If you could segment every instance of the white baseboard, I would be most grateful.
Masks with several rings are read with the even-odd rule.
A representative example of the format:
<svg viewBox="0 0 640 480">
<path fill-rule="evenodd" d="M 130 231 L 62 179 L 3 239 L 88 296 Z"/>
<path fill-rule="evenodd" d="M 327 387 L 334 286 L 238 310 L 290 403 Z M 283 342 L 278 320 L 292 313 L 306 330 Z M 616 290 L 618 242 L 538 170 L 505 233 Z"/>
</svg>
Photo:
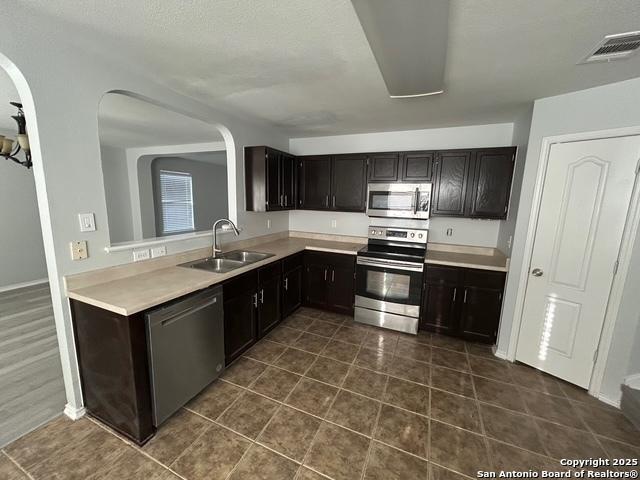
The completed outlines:
<svg viewBox="0 0 640 480">
<path fill-rule="evenodd" d="M 616 400 L 610 398 L 604 395 L 600 395 L 596 398 L 604 403 L 617 408 L 619 409 L 620 407 L 620 397 Z"/>
<path fill-rule="evenodd" d="M 67 403 L 64 410 L 64 414 L 71 419 L 75 421 L 81 418 L 86 414 L 86 410 L 84 406 L 79 408 L 73 406 Z"/>
<path fill-rule="evenodd" d="M 48 282 L 48 278 L 44 278 L 42 279 L 34 280 L 32 281 L 19 283 L 0 287 L 0 293 L 13 290 L 36 285 L 43 284 Z"/>
<path fill-rule="evenodd" d="M 508 360 L 507 352 L 506 352 L 499 350 L 494 346 L 493 349 L 493 354 L 497 357 L 504 360 Z"/>
</svg>

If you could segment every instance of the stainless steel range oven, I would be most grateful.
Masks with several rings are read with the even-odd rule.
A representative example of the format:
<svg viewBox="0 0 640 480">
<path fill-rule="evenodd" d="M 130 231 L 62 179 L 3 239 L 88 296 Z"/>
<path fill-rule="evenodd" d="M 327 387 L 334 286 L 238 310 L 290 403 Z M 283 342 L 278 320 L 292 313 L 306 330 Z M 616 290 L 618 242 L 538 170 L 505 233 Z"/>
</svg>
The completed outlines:
<svg viewBox="0 0 640 480">
<path fill-rule="evenodd" d="M 356 272 L 355 320 L 362 323 L 414 334 L 418 331 L 423 276 L 428 230 L 422 229 L 395 227 L 379 227 L 373 226 L 369 228 L 369 244 L 357 253 Z"/>
<path fill-rule="evenodd" d="M 404 183 L 392 183 L 388 184 L 378 183 L 369 183 L 368 185 L 366 214 L 371 217 L 384 217 L 414 219 L 429 219 L 430 210 L 432 185 L 431 183 L 414 184 Z"/>
</svg>

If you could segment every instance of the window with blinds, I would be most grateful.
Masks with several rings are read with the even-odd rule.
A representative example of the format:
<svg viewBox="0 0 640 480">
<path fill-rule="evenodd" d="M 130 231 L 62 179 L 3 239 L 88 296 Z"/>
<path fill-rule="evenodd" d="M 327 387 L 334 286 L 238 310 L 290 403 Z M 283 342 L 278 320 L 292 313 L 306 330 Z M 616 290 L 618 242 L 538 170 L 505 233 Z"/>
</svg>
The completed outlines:
<svg viewBox="0 0 640 480">
<path fill-rule="evenodd" d="M 162 235 L 184 232 L 194 231 L 194 212 L 193 203 L 192 180 L 191 175 L 187 173 L 161 170 L 159 175 L 160 183 L 160 196 L 162 212 Z"/>
</svg>

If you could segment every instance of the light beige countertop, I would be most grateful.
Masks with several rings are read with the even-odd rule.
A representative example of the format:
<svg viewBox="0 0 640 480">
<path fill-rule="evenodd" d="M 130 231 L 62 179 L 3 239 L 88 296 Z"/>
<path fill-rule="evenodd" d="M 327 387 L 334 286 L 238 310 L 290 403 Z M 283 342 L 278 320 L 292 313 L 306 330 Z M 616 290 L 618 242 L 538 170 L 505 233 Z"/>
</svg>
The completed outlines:
<svg viewBox="0 0 640 480">
<path fill-rule="evenodd" d="M 274 254 L 274 256 L 226 273 L 215 273 L 197 269 L 177 266 L 169 266 L 82 287 L 67 278 L 67 297 L 105 309 L 121 315 L 131 315 L 226 280 L 304 250 L 312 250 L 354 255 L 363 247 L 363 243 L 324 240 L 311 238 L 300 238 L 290 237 L 250 246 L 247 250 Z M 134 263 L 131 268 L 137 268 Z"/>
<path fill-rule="evenodd" d="M 508 272 L 509 259 L 500 251 L 494 248 L 476 247 L 457 245 L 431 244 L 428 247 L 425 259 L 426 264 L 461 267 L 467 268 L 505 272 Z"/>
</svg>

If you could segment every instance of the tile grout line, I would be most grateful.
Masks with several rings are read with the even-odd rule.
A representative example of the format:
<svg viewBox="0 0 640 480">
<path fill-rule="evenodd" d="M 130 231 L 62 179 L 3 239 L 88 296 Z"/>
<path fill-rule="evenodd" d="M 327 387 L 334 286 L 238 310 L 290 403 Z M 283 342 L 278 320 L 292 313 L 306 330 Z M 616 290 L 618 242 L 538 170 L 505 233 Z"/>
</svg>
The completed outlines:
<svg viewBox="0 0 640 480">
<path fill-rule="evenodd" d="M 381 401 L 378 406 L 378 409 L 375 421 L 372 429 L 371 438 L 363 466 L 360 479 L 364 480 L 366 474 L 367 468 L 369 464 L 376 436 L 377 431 L 379 426 L 379 422 L 383 406 Z M 385 396 L 389 381 L 389 377 L 387 376 L 383 390 L 382 396 Z"/>
<path fill-rule="evenodd" d="M 178 477 L 184 480 L 189 480 L 184 477 L 172 469 L 167 465 L 161 462 L 157 459 L 147 453 L 139 446 L 135 444 L 127 438 L 121 436 L 106 426 L 102 424 L 97 420 L 90 416 L 87 416 L 88 420 L 125 443 L 144 456 L 151 460 L 158 465 L 174 474 Z"/>
<path fill-rule="evenodd" d="M 487 435 L 481 408 L 476 389 L 475 382 L 472 374 L 472 386 L 474 394 L 475 400 L 475 407 L 478 413 L 479 420 L 482 436 L 482 441 L 486 450 L 487 458 L 489 462 L 489 465 L 495 472 L 496 468 L 496 463 L 490 446 L 489 439 Z"/>
<path fill-rule="evenodd" d="M 24 468 L 9 454 L 3 449 L 1 449 L 0 452 L 5 456 L 6 456 L 9 461 L 17 467 L 20 471 L 26 475 L 29 479 L 34 480 L 34 477 Z"/>
</svg>

